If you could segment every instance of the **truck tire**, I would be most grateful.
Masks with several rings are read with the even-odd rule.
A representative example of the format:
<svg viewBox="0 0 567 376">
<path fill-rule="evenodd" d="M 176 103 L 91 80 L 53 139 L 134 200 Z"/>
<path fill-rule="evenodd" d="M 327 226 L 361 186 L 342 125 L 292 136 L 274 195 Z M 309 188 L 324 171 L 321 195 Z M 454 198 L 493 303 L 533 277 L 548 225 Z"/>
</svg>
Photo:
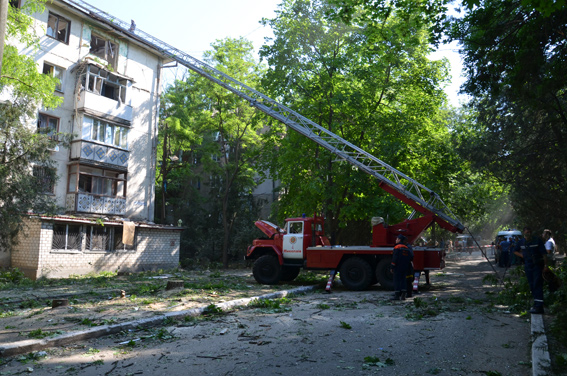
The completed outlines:
<svg viewBox="0 0 567 376">
<path fill-rule="evenodd" d="M 366 261 L 359 257 L 351 257 L 344 261 L 340 269 L 340 278 L 342 283 L 350 290 L 359 291 L 366 289 L 371 283 L 373 277 L 372 266 Z"/>
<path fill-rule="evenodd" d="M 394 286 L 393 279 L 393 274 L 390 269 L 391 265 L 392 257 L 385 257 L 380 260 L 377 265 L 376 270 L 376 277 L 381 286 L 386 289 L 392 290 Z"/>
<path fill-rule="evenodd" d="M 253 266 L 253 275 L 256 281 L 260 284 L 268 285 L 272 285 L 277 284 L 280 280 L 282 272 L 282 269 L 277 258 L 271 255 L 263 255 L 256 260 Z"/>
<path fill-rule="evenodd" d="M 292 266 L 282 266 L 281 278 L 280 279 L 281 281 L 285 281 L 287 282 L 292 281 L 299 275 L 300 271 L 300 267 Z"/>
</svg>

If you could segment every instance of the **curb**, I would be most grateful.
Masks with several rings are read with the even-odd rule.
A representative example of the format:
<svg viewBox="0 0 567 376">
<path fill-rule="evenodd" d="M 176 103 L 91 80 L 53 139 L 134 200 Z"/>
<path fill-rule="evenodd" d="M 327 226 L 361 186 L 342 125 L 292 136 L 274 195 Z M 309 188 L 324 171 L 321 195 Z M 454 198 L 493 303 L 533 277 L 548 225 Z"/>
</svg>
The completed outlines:
<svg viewBox="0 0 567 376">
<path fill-rule="evenodd" d="M 532 372 L 533 376 L 543 376 L 548 375 L 551 368 L 551 362 L 548 345 L 543 319 L 543 315 L 539 314 L 531 314 L 531 326 L 532 348 L 531 356 L 532 358 Z"/>
<path fill-rule="evenodd" d="M 83 340 L 91 339 L 118 333 L 125 330 L 158 326 L 163 324 L 164 320 L 173 319 L 181 319 L 188 316 L 199 316 L 206 312 L 207 307 L 200 307 L 188 310 L 175 312 L 171 312 L 149 318 L 109 325 L 100 326 L 83 331 L 73 332 L 47 339 L 37 340 L 28 340 L 9 343 L 0 346 L 0 357 L 7 357 L 40 350 L 52 347 L 56 347 Z M 271 299 L 284 297 L 290 294 L 303 294 L 320 288 L 319 284 L 311 286 L 305 286 L 289 290 L 284 290 L 255 297 L 239 299 L 222 303 L 214 304 L 223 311 L 240 306 L 244 306 L 256 299 Z"/>
</svg>

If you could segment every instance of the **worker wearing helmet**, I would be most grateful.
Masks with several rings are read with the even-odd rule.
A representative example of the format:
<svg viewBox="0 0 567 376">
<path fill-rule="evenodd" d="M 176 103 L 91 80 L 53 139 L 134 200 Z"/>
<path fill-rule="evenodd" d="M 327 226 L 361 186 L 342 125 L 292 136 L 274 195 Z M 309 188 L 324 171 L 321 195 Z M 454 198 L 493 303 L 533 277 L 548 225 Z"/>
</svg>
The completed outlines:
<svg viewBox="0 0 567 376">
<path fill-rule="evenodd" d="M 394 294 L 391 300 L 405 300 L 407 293 L 406 277 L 410 271 L 411 263 L 413 259 L 413 250 L 405 244 L 407 240 L 405 236 L 400 234 L 396 239 L 396 246 L 394 247 L 391 265 L 391 269 L 393 273 L 394 290 Z"/>
</svg>

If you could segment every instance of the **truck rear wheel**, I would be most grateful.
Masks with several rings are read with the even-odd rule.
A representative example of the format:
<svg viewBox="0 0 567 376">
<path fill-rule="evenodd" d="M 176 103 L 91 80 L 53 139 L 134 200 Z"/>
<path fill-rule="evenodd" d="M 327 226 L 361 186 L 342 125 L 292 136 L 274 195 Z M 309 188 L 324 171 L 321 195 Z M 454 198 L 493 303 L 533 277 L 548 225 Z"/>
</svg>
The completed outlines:
<svg viewBox="0 0 567 376">
<path fill-rule="evenodd" d="M 342 283 L 350 290 L 359 291 L 366 289 L 371 283 L 373 275 L 372 269 L 369 263 L 360 257 L 351 257 L 344 261 L 340 269 L 340 278 Z"/>
<path fill-rule="evenodd" d="M 385 288 L 390 290 L 394 288 L 393 278 L 393 274 L 390 269 L 391 265 L 392 257 L 385 257 L 378 262 L 376 269 L 376 277 L 381 286 Z"/>
<path fill-rule="evenodd" d="M 299 275 L 300 271 L 300 267 L 292 266 L 283 266 L 282 269 L 281 276 L 280 280 L 288 282 L 288 281 L 292 281 Z"/>
<path fill-rule="evenodd" d="M 277 284 L 280 280 L 282 272 L 282 269 L 277 258 L 273 256 L 269 255 L 263 255 L 256 260 L 253 266 L 253 275 L 256 281 L 260 284 L 270 285 Z"/>
</svg>

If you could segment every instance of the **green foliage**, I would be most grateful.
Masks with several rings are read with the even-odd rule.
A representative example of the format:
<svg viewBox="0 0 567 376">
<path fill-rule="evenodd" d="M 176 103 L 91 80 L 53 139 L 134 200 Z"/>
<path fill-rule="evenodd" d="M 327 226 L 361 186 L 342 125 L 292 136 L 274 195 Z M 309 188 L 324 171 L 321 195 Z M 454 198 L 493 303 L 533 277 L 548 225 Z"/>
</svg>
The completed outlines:
<svg viewBox="0 0 567 376">
<path fill-rule="evenodd" d="M 391 358 L 387 358 L 384 362 L 381 361 L 379 357 L 373 356 L 368 356 L 364 358 L 363 369 L 367 369 L 371 367 L 375 367 L 382 368 L 395 365 L 395 361 Z"/>
<path fill-rule="evenodd" d="M 23 46 L 32 51 L 39 49 L 39 37 L 35 34 L 34 21 L 30 14 L 43 12 L 45 0 L 30 0 L 24 2 L 21 8 L 9 7 L 7 28 L 6 33 L 7 37 L 2 62 L 2 70 L 0 78 L 0 90 L 10 88 L 15 102 L 19 102 L 24 98 L 30 101 L 35 106 L 42 105 L 47 108 L 52 108 L 61 104 L 63 99 L 53 94 L 58 82 L 56 78 L 40 73 L 33 58 L 18 54 L 18 48 Z"/>
<path fill-rule="evenodd" d="M 54 147 L 57 142 L 51 139 L 45 134 L 36 134 L 34 121 L 39 107 L 49 108 L 56 107 L 62 102 L 62 98 L 53 94 L 58 80 L 48 75 L 41 74 L 33 58 L 18 54 L 18 49 L 23 47 L 30 52 L 39 48 L 38 37 L 34 34 L 33 19 L 29 14 L 44 11 L 44 0 L 25 1 L 21 9 L 9 7 L 6 42 L 2 62 L 2 69 L 0 77 L 0 90 L 10 94 L 10 101 L 0 103 L 0 180 L 2 184 L 0 188 L 0 249 L 8 250 L 13 246 L 18 233 L 22 228 L 22 213 L 32 212 L 42 214 L 53 214 L 56 208 L 50 197 L 45 195 L 46 185 L 54 184 L 57 178 L 49 149 Z M 33 176 L 31 165 L 43 167 L 46 174 L 41 179 Z M 65 145 L 69 138 L 60 134 L 60 141 Z"/>
<path fill-rule="evenodd" d="M 209 304 L 205 309 L 204 313 L 208 315 L 220 315 L 225 314 L 225 313 L 222 308 L 219 307 L 214 304 Z"/>
<path fill-rule="evenodd" d="M 257 202 L 252 195 L 252 190 L 257 184 L 257 169 L 255 160 L 260 143 L 259 132 L 263 126 L 262 117 L 247 103 L 223 88 L 191 72 L 184 81 L 178 81 L 165 92 L 164 100 L 163 120 L 159 135 L 163 146 L 157 153 L 162 162 L 157 179 L 159 204 L 162 208 L 162 222 L 173 222 L 171 217 L 180 218 L 188 228 L 182 236 L 182 257 L 219 261 L 226 267 L 230 258 L 241 258 L 243 251 L 257 235 L 253 224 L 257 217 Z M 256 87 L 262 68 L 254 59 L 252 45 L 247 39 L 227 39 L 214 42 L 211 50 L 205 53 L 205 59 L 208 64 L 251 87 Z"/>
<path fill-rule="evenodd" d="M 352 326 L 349 324 L 343 321 L 340 321 L 340 327 L 346 329 L 352 329 Z"/>
<path fill-rule="evenodd" d="M 61 333 L 57 332 L 44 331 L 40 328 L 38 328 L 38 329 L 30 331 L 27 335 L 29 338 L 40 339 L 60 334 Z"/>
<path fill-rule="evenodd" d="M 7 270 L 0 271 L 0 287 L 4 284 L 18 284 L 24 281 L 30 281 L 24 276 L 26 275 L 17 268 L 11 268 Z"/>
<path fill-rule="evenodd" d="M 100 351 L 99 349 L 93 348 L 89 348 L 85 354 L 83 355 L 86 356 L 90 356 L 98 354 Z"/>
<path fill-rule="evenodd" d="M 282 306 L 287 305 L 291 303 L 291 299 L 284 297 L 283 298 L 269 299 L 255 299 L 248 303 L 248 307 L 253 308 L 257 308 L 264 312 L 269 313 L 280 313 L 284 312 L 291 311 L 291 307 Z"/>
<path fill-rule="evenodd" d="M 443 108 L 446 99 L 441 87 L 448 76 L 446 61 L 428 61 L 431 36 L 424 22 L 412 24 L 408 33 L 408 20 L 397 10 L 378 12 L 379 19 L 354 21 L 350 24 L 345 24 L 330 16 L 336 9 L 325 1 L 286 0 L 282 3 L 277 17 L 263 22 L 272 27 L 275 36 L 271 43 L 261 48 L 260 55 L 267 60 L 270 67 L 263 81 L 265 90 L 303 115 L 374 155 L 444 196 L 458 185 L 467 166 L 454 152 L 449 131 L 449 116 Z M 410 214 L 411 210 L 381 190 L 375 178 L 353 168 L 348 163 L 336 162 L 333 155 L 301 135 L 289 132 L 281 125 L 274 123 L 263 136 L 267 145 L 263 167 L 281 182 L 281 197 L 275 208 L 278 220 L 303 213 L 323 212 L 328 220 L 327 229 L 334 242 L 341 244 L 370 242 L 369 218 L 378 215 L 389 216 L 390 223 L 400 222 Z M 418 9 L 411 20 L 427 16 Z M 354 8 L 352 13 L 357 15 L 359 2 L 350 2 Z"/>
<path fill-rule="evenodd" d="M 567 46 L 564 42 L 567 22 L 567 8 L 565 1 L 513 0 L 488 0 L 484 1 L 466 1 L 467 9 L 461 18 L 453 20 L 450 34 L 452 38 L 461 42 L 467 80 L 462 89 L 472 97 L 470 108 L 475 121 L 459 132 L 458 150 L 461 155 L 469 157 L 473 168 L 491 175 L 507 189 L 518 223 L 540 229 L 550 228 L 557 234 L 556 241 L 564 245 L 567 226 L 564 220 L 564 209 L 567 205 L 567 162 L 564 151 L 567 146 L 567 103 L 565 96 L 567 73 L 564 68 Z"/>
<path fill-rule="evenodd" d="M 554 269 L 554 272 L 562 282 L 562 286 L 558 290 L 553 293 L 546 293 L 544 300 L 550 312 L 555 315 L 555 317 L 551 325 L 551 331 L 558 342 L 563 344 L 567 343 L 567 262 L 564 261 Z"/>
</svg>

